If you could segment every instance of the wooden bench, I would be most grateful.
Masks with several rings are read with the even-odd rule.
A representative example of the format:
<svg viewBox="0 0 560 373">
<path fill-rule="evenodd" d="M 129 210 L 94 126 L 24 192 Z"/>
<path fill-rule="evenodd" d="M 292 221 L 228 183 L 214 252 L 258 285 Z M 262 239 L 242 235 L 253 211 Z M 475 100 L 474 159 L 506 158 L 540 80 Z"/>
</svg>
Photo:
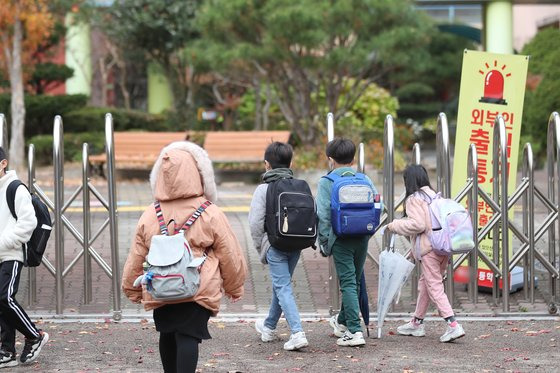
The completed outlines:
<svg viewBox="0 0 560 373">
<path fill-rule="evenodd" d="M 114 141 L 115 167 L 121 169 L 150 169 L 157 159 L 162 149 L 170 143 L 177 141 L 185 140 L 188 134 L 187 132 L 114 132 Z M 94 171 L 104 176 L 103 167 L 106 162 L 106 154 L 91 155 L 89 160 Z"/>
<path fill-rule="evenodd" d="M 269 144 L 275 141 L 284 142 L 288 142 L 290 135 L 290 131 L 220 131 L 216 132 L 208 132 L 206 135 L 203 148 L 208 152 L 210 159 L 214 162 L 222 163 L 237 162 L 241 163 L 254 162 L 262 162 L 264 159 L 264 151 Z"/>
</svg>

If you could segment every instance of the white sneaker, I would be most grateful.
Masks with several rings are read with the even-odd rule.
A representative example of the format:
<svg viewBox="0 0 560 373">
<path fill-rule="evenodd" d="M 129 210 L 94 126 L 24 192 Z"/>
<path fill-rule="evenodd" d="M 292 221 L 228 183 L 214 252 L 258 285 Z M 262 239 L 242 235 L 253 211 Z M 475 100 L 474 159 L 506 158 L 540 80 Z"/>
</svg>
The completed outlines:
<svg viewBox="0 0 560 373">
<path fill-rule="evenodd" d="M 444 343 L 451 342 L 455 340 L 464 336 L 465 336 L 465 334 L 464 330 L 460 324 L 458 324 L 454 327 L 451 327 L 448 323 L 446 332 L 440 337 L 440 342 Z"/>
<path fill-rule="evenodd" d="M 274 341 L 278 339 L 276 332 L 276 330 L 272 329 L 269 328 L 264 325 L 264 319 L 258 319 L 255 323 L 255 328 L 257 332 L 261 334 L 261 340 L 264 342 L 270 342 Z"/>
<path fill-rule="evenodd" d="M 329 324 L 333 329 L 334 335 L 339 338 L 343 336 L 346 331 L 348 330 L 346 326 L 342 324 L 339 324 L 337 320 L 338 315 L 333 315 L 329 320 Z"/>
<path fill-rule="evenodd" d="M 362 346 L 366 343 L 362 332 L 351 333 L 348 329 L 343 335 L 342 337 L 337 340 L 337 345 L 342 346 Z"/>
<path fill-rule="evenodd" d="M 284 345 L 284 349 L 288 351 L 292 351 L 300 349 L 308 346 L 308 342 L 307 340 L 304 332 L 297 332 L 299 333 L 291 334 L 290 338 Z"/>
<path fill-rule="evenodd" d="M 397 329 L 398 334 L 402 335 L 420 337 L 424 337 L 425 335 L 425 328 L 423 323 L 419 324 L 414 323 L 413 321 L 409 321 L 408 323 L 400 326 Z"/>
<path fill-rule="evenodd" d="M 12 352 L 10 352 L 0 349 L 0 368 L 11 367 L 17 366 L 19 362 L 16 358 L 16 354 Z"/>
</svg>

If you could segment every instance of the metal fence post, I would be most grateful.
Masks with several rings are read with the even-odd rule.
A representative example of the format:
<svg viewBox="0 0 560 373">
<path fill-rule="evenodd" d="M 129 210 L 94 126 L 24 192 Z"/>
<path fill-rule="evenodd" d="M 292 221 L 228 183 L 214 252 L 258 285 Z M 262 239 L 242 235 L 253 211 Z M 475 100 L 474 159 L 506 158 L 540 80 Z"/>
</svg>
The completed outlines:
<svg viewBox="0 0 560 373">
<path fill-rule="evenodd" d="M 472 187 L 471 192 L 468 196 L 467 202 L 473 225 L 473 236 L 475 245 L 473 250 L 469 255 L 469 297 L 475 306 L 478 302 L 478 253 L 479 248 L 478 233 L 478 159 L 476 147 L 474 144 L 470 144 L 468 154 L 467 172 L 472 183 Z"/>
<path fill-rule="evenodd" d="M 358 153 L 358 162 L 357 171 L 361 173 L 365 173 L 365 155 L 364 144 L 362 143 L 359 144 Z"/>
<path fill-rule="evenodd" d="M 87 305 L 92 302 L 92 275 L 91 256 L 89 248 L 90 244 L 91 230 L 90 207 L 90 193 L 89 184 L 90 180 L 89 159 L 89 147 L 87 143 L 83 143 L 82 160 L 82 181 L 83 187 L 82 191 L 83 207 L 83 244 L 84 266 L 84 300 Z"/>
<path fill-rule="evenodd" d="M 556 249 L 559 245 L 556 239 L 557 231 L 560 237 L 560 219 L 558 215 L 560 211 L 557 199 L 560 194 L 560 116 L 557 112 L 553 112 L 549 118 L 548 127 L 547 150 L 548 191 L 548 196 L 550 200 L 554 205 L 554 210 L 557 215 L 555 224 L 550 225 L 548 230 L 549 248 L 549 260 L 552 267 L 558 269 L 556 261 Z M 552 298 L 549 307 L 549 313 L 558 308 L 555 304 L 558 296 L 557 292 L 560 285 L 557 285 L 558 280 L 551 272 L 550 285 L 550 291 Z"/>
<path fill-rule="evenodd" d="M 439 113 L 437 121 L 436 143 L 437 163 L 437 188 L 439 192 L 441 192 L 443 197 L 447 198 L 451 198 L 450 157 L 449 140 L 448 123 L 445 113 Z M 453 264 L 454 263 L 450 262 L 447 269 L 446 285 L 448 300 L 453 308 L 455 295 L 454 293 Z"/>
<path fill-rule="evenodd" d="M 9 154 L 9 144 L 8 129 L 7 122 L 5 118 L 4 114 L 0 113 L 0 146 L 5 150 L 7 158 L 8 156 L 9 158 L 8 152 Z"/>
<path fill-rule="evenodd" d="M 107 113 L 105 117 L 105 136 L 107 164 L 108 197 L 109 207 L 110 230 L 111 244 L 112 274 L 113 298 L 113 318 L 119 321 L 122 317 L 120 293 L 121 295 L 120 284 L 120 273 L 118 235 L 118 221 L 117 198 L 116 188 L 115 167 L 114 142 L 114 135 L 113 118 L 111 114 Z"/>
<path fill-rule="evenodd" d="M 416 143 L 413 145 L 412 152 L 412 163 L 416 165 L 420 165 L 421 163 L 421 149 L 420 144 Z"/>
<path fill-rule="evenodd" d="M 35 171 L 35 149 L 33 144 L 30 144 L 28 150 L 28 186 L 30 193 L 35 193 L 35 184 L 36 180 Z M 36 281 L 36 267 L 28 267 L 29 284 L 28 295 L 28 302 L 30 305 L 36 303 L 36 288 L 37 290 Z"/>
<path fill-rule="evenodd" d="M 387 218 L 385 224 L 388 224 L 392 222 L 394 218 L 394 138 L 394 123 L 392 115 L 387 115 L 384 124 L 384 151 L 383 174 L 383 204 L 387 213 Z M 387 247 L 389 243 L 388 240 L 390 235 L 384 234 L 382 240 L 382 247 Z"/>
<path fill-rule="evenodd" d="M 535 191 L 533 154 L 531 145 L 527 142 L 524 147 L 523 156 L 522 175 L 523 179 L 528 179 L 529 186 L 527 191 L 523 196 L 523 227 L 524 233 L 528 239 L 529 243 L 529 251 L 524 257 L 524 294 L 526 299 L 529 298 L 531 304 L 534 304 L 534 289 L 535 283 L 534 279 L 535 271 L 535 228 L 534 219 L 535 215 L 534 202 Z"/>
<path fill-rule="evenodd" d="M 64 224 L 62 220 L 64 201 L 64 155 L 63 132 L 63 125 L 62 118 L 57 115 L 54 120 L 53 139 L 53 152 L 54 176 L 54 209 L 55 233 L 55 257 L 56 271 L 55 275 L 56 289 L 56 314 L 61 316 L 63 312 L 64 288 L 63 274 L 65 265 L 64 260 Z"/>
<path fill-rule="evenodd" d="M 336 270 L 332 256 L 328 257 L 329 265 L 329 285 L 330 305 L 330 309 L 329 311 L 331 315 L 338 313 L 340 308 L 340 289 L 337 275 Z M 331 113 L 327 113 L 327 142 L 334 140 L 334 115 Z"/>
<path fill-rule="evenodd" d="M 508 202 L 508 173 L 507 142 L 505 124 L 502 116 L 498 115 L 494 123 L 493 146 L 493 165 L 494 199 L 500 206 L 501 214 L 500 225 L 495 227 L 501 231 L 501 248 L 502 284 L 502 304 L 504 313 L 509 311 L 509 291 L 510 285 L 509 272 L 509 241 Z M 494 247 L 494 252 L 499 254 L 499 248 Z"/>
</svg>

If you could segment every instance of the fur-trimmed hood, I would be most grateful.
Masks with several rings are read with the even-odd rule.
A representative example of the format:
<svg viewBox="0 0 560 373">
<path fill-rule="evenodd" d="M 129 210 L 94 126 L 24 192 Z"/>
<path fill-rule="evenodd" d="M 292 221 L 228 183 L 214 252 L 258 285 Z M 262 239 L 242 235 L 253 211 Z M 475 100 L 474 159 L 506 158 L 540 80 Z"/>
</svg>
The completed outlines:
<svg viewBox="0 0 560 373">
<path fill-rule="evenodd" d="M 161 152 L 150 174 L 150 184 L 154 198 L 159 201 L 169 201 L 184 198 L 190 198 L 204 195 L 205 198 L 215 203 L 218 198 L 213 169 L 212 164 L 206 151 L 199 146 L 191 142 L 185 141 L 181 141 L 172 143 L 164 148 Z"/>
</svg>

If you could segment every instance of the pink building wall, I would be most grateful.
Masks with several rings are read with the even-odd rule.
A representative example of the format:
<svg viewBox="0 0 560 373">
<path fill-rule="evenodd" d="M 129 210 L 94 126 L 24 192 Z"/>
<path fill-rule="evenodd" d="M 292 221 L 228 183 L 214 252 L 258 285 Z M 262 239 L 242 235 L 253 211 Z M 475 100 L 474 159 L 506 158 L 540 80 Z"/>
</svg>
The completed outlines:
<svg viewBox="0 0 560 373">
<path fill-rule="evenodd" d="M 515 5 L 513 9 L 514 46 L 514 49 L 520 52 L 524 45 L 532 39 L 538 31 L 538 28 L 544 20 L 560 20 L 560 5 Z"/>
</svg>

